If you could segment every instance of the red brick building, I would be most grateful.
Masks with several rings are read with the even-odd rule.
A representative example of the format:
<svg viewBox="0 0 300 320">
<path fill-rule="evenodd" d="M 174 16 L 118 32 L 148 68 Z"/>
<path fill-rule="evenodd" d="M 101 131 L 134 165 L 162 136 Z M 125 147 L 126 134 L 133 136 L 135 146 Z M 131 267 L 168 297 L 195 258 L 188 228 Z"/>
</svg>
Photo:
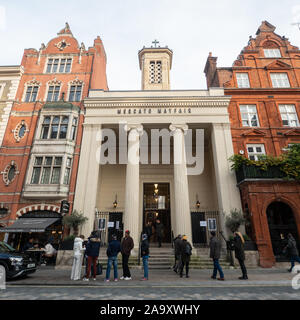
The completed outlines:
<svg viewBox="0 0 300 320">
<path fill-rule="evenodd" d="M 40 49 L 25 49 L 21 64 L 24 69 L 12 108 L 0 153 L 0 165 L 2 178 L 0 182 L 0 226 L 5 227 L 12 224 L 19 217 L 59 217 L 60 202 L 64 199 L 70 201 L 70 213 L 72 208 L 82 135 L 82 125 L 84 117 L 83 99 L 88 96 L 89 89 L 99 89 L 108 90 L 106 76 L 106 54 L 100 37 L 96 38 L 92 47 L 86 49 L 83 43 L 79 44 L 72 34 L 68 23 L 47 45 L 42 44 Z"/>
<path fill-rule="evenodd" d="M 252 159 L 256 159 L 262 154 L 279 156 L 289 144 L 300 143 L 300 48 L 291 45 L 288 39 L 275 33 L 275 27 L 265 20 L 258 29 L 255 38 L 250 37 L 247 45 L 241 52 L 231 67 L 217 68 L 217 58 L 210 53 L 204 70 L 208 87 L 225 87 L 225 94 L 232 96 L 229 108 L 229 113 L 231 121 L 231 128 L 234 150 L 235 154 L 241 154 Z M 282 239 L 291 231 L 299 241 L 300 223 L 300 184 L 292 181 L 286 181 L 275 177 L 261 178 L 251 176 L 238 178 L 244 212 L 249 212 L 251 227 L 247 231 L 258 246 L 261 267 L 271 267 L 277 261 L 281 260 Z"/>
</svg>

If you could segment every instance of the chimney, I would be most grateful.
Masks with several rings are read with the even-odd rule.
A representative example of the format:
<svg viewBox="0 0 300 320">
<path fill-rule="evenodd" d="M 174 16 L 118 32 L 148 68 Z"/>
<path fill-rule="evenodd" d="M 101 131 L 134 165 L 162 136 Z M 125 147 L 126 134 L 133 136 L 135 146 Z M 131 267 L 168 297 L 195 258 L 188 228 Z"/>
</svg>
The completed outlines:
<svg viewBox="0 0 300 320">
<path fill-rule="evenodd" d="M 215 74 L 217 69 L 217 57 L 213 57 L 211 52 L 209 52 L 205 67 L 204 72 L 206 76 L 207 88 L 211 87 L 212 86 L 219 86 L 214 83 Z"/>
</svg>

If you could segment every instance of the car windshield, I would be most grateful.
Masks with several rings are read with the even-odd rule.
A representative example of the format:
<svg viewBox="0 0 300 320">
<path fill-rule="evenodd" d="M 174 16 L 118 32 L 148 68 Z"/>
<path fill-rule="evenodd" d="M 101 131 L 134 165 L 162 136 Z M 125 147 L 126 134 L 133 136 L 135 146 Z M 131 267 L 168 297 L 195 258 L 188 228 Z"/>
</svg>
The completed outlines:
<svg viewBox="0 0 300 320">
<path fill-rule="evenodd" d="M 0 251 L 3 252 L 10 252 L 15 251 L 15 249 L 6 243 L 4 242 L 0 242 Z"/>
</svg>

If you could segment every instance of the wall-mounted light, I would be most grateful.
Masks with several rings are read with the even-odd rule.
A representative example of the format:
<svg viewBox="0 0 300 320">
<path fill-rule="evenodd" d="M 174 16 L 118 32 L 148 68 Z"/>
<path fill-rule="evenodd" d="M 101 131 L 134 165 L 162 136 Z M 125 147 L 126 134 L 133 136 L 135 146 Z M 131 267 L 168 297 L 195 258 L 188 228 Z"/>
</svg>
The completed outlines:
<svg viewBox="0 0 300 320">
<path fill-rule="evenodd" d="M 115 201 L 113 203 L 113 207 L 116 208 L 117 208 L 117 203 L 118 205 L 117 200 L 117 194 L 115 197 Z"/>
<path fill-rule="evenodd" d="M 199 209 L 200 207 L 200 202 L 198 198 L 198 194 L 196 194 L 196 208 Z"/>
</svg>

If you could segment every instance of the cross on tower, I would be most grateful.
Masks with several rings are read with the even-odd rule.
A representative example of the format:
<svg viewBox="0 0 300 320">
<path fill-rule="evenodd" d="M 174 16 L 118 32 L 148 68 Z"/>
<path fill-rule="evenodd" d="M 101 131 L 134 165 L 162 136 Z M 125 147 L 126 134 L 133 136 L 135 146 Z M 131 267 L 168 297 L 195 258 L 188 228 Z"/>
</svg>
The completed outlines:
<svg viewBox="0 0 300 320">
<path fill-rule="evenodd" d="M 158 43 L 160 42 L 155 39 L 155 40 L 151 42 L 155 45 L 155 49 L 156 48 Z"/>
</svg>

